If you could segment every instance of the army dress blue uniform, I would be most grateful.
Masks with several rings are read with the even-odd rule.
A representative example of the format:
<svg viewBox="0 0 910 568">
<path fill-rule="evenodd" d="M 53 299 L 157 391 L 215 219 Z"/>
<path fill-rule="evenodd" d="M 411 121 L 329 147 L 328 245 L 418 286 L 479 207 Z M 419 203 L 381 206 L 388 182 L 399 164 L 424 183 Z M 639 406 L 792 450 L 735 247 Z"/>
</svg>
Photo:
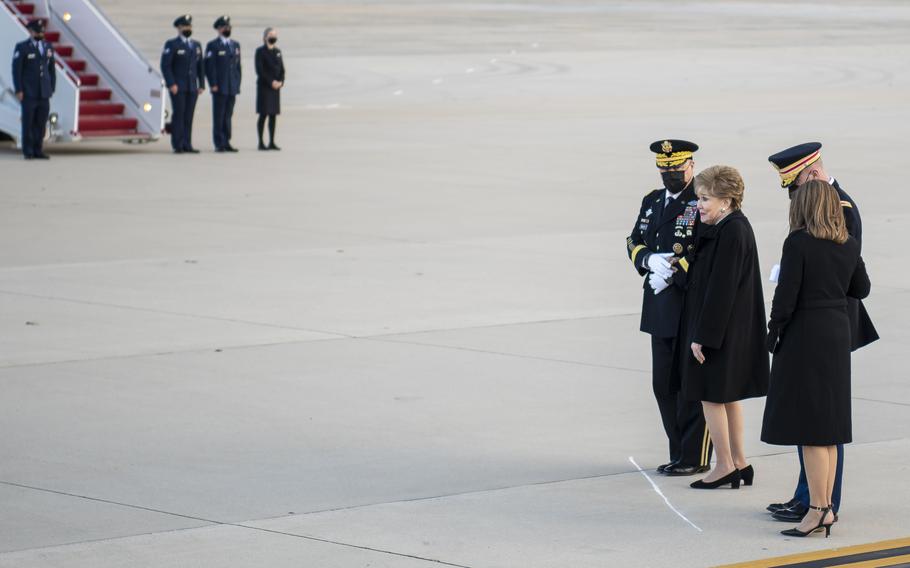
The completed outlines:
<svg viewBox="0 0 910 568">
<path fill-rule="evenodd" d="M 232 132 L 231 123 L 236 96 L 240 93 L 241 77 L 241 53 L 239 43 L 225 36 L 223 31 L 221 35 L 207 44 L 205 56 L 205 71 L 211 92 L 213 105 L 213 140 L 216 151 L 235 151 L 230 142 Z M 230 18 L 222 17 L 215 22 L 216 29 L 230 26 Z"/>
<path fill-rule="evenodd" d="M 682 396 L 675 357 L 676 338 L 680 329 L 689 264 L 695 253 L 696 233 L 700 224 L 693 181 L 674 197 L 667 188 L 650 191 L 643 199 L 640 211 L 627 242 L 627 254 L 640 275 L 645 277 L 643 285 L 643 300 L 640 330 L 651 335 L 652 351 L 652 386 L 669 444 L 670 469 L 663 466 L 657 470 L 672 475 L 688 475 L 705 471 L 709 468 L 712 451 L 712 445 L 700 402 L 688 401 Z M 687 162 L 698 146 L 684 141 L 663 141 L 654 143 L 651 148 L 657 155 L 658 168 L 674 167 Z M 647 277 L 650 273 L 648 262 L 651 254 L 671 253 L 677 260 L 677 268 L 668 287 L 656 294 Z"/>
<path fill-rule="evenodd" d="M 171 142 L 173 150 L 178 153 L 195 152 L 192 143 L 192 127 L 199 91 L 205 88 L 204 58 L 201 44 L 187 36 L 180 35 L 165 42 L 161 58 L 161 71 L 170 94 L 172 110 L 171 129 Z M 174 27 L 191 25 L 192 18 L 188 15 L 177 18 L 174 23 Z M 176 95 L 171 89 L 176 86 L 177 90 Z"/>
<path fill-rule="evenodd" d="M 23 154 L 26 159 L 39 158 L 46 158 L 43 149 L 43 142 L 50 110 L 50 99 L 54 93 L 56 85 L 55 59 L 53 47 L 42 39 L 32 38 L 19 43 L 15 47 L 12 62 L 12 72 L 15 92 L 22 95 L 21 110 L 22 136 L 21 141 Z M 43 25 L 37 20 L 28 25 L 30 30 L 37 33 L 43 33 Z"/>
<path fill-rule="evenodd" d="M 802 172 L 820 160 L 821 143 L 811 142 L 791 147 L 773 155 L 768 158 L 781 177 L 781 187 L 788 189 L 791 195 L 798 188 L 796 181 Z M 861 300 L 847 297 L 847 312 L 850 329 L 851 343 L 851 350 L 855 351 L 879 339 L 878 334 Z M 808 483 L 803 460 L 801 445 L 798 452 L 800 463 L 800 472 L 796 489 L 792 500 L 782 509 L 772 505 L 768 509 L 780 514 L 774 517 L 790 523 L 805 514 L 810 503 Z M 829 182 L 838 192 L 848 233 L 862 246 L 862 220 L 856 203 L 834 178 L 829 178 Z M 837 460 L 834 485 L 832 491 L 833 511 L 840 511 L 844 461 L 844 444 L 837 444 Z"/>
</svg>

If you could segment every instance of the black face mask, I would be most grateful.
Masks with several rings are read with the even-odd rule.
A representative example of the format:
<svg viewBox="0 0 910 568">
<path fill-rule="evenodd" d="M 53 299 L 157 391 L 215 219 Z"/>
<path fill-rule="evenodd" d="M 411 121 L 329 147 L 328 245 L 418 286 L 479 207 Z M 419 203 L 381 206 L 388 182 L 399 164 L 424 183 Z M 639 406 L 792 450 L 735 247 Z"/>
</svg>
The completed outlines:
<svg viewBox="0 0 910 568">
<path fill-rule="evenodd" d="M 231 29 L 229 28 L 222 31 L 222 36 L 226 38 L 229 38 L 231 35 Z"/>
<path fill-rule="evenodd" d="M 270 45 L 273 45 L 277 43 L 278 39 L 275 37 L 271 37 L 267 40 Z"/>
<path fill-rule="evenodd" d="M 661 172 L 661 176 L 665 187 L 669 192 L 675 194 L 681 192 L 686 187 L 687 183 L 685 180 L 686 171 L 670 171 L 668 172 Z"/>
<path fill-rule="evenodd" d="M 191 36 L 193 32 L 191 31 L 193 30 L 186 29 L 188 30 L 184 30 L 180 33 L 186 38 L 192 37 Z"/>
</svg>

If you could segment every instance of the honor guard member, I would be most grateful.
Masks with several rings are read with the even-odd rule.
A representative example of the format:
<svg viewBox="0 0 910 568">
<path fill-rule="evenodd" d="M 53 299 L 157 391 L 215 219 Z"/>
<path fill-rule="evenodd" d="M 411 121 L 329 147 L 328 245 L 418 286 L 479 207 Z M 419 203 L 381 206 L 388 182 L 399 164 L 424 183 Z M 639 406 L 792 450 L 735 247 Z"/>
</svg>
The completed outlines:
<svg viewBox="0 0 910 568">
<path fill-rule="evenodd" d="M 21 141 L 24 159 L 50 159 L 43 151 L 43 142 L 50 110 L 50 99 L 54 93 L 56 85 L 55 61 L 53 46 L 44 40 L 44 24 L 42 20 L 33 20 L 27 25 L 31 38 L 15 45 L 12 63 L 12 71 L 15 94 L 21 105 L 21 124 L 22 128 Z"/>
<path fill-rule="evenodd" d="M 232 116 L 236 97 L 240 93 L 241 77 L 241 56 L 239 43 L 230 39 L 231 31 L 231 24 L 229 16 L 221 16 L 214 22 L 214 28 L 219 31 L 219 36 L 207 44 L 205 58 L 205 72 L 208 80 L 213 102 L 213 139 L 216 152 L 237 152 L 237 149 L 230 145 Z"/>
<path fill-rule="evenodd" d="M 172 109 L 171 132 L 171 142 L 174 153 L 199 153 L 191 144 L 193 118 L 198 96 L 204 91 L 205 85 L 204 60 L 201 44 L 191 39 L 192 31 L 192 17 L 187 14 L 177 18 L 173 25 L 178 29 L 178 36 L 166 42 L 163 49 L 160 67 L 170 95 Z"/>
<path fill-rule="evenodd" d="M 840 198 L 848 232 L 862 246 L 862 224 L 860 214 L 855 202 L 825 170 L 820 153 L 822 143 L 812 142 L 798 145 L 769 156 L 769 160 L 779 174 L 782 188 L 786 188 L 791 199 L 796 190 L 808 181 L 816 179 L 829 182 L 836 190 Z M 785 503 L 772 504 L 767 507 L 775 519 L 786 522 L 799 522 L 809 509 L 809 490 L 800 446 L 799 455 L 801 468 L 798 483 L 793 499 Z M 879 336 L 868 314 L 860 300 L 847 297 L 847 309 L 851 331 L 851 346 L 854 351 L 877 340 Z M 844 454 L 844 445 L 837 445 L 837 462 L 834 485 L 832 495 L 833 509 L 836 513 L 840 507 Z"/>
<path fill-rule="evenodd" d="M 669 462 L 658 467 L 658 472 L 674 476 L 698 474 L 710 469 L 712 446 L 700 402 L 686 400 L 682 395 L 674 358 L 675 341 L 679 330 L 688 268 L 695 251 L 696 232 L 699 222 L 694 184 L 694 168 L 693 153 L 699 148 L 696 144 L 682 140 L 661 140 L 653 143 L 650 148 L 656 155 L 656 164 L 663 182 L 663 187 L 650 192 L 643 199 L 640 211 L 627 242 L 627 252 L 634 267 L 645 279 L 640 330 L 651 335 L 652 357 L 652 385 L 669 443 Z"/>
</svg>

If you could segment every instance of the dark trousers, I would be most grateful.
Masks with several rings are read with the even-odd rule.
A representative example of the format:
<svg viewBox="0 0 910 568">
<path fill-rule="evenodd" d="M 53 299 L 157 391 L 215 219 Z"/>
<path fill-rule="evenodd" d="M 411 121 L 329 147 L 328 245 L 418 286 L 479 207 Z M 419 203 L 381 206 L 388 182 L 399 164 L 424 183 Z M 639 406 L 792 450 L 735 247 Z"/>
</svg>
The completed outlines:
<svg viewBox="0 0 910 568">
<path fill-rule="evenodd" d="M 231 122 L 236 96 L 234 95 L 222 95 L 215 93 L 212 95 L 213 101 L 213 138 L 215 149 L 223 149 L 229 146 L 231 135 Z"/>
<path fill-rule="evenodd" d="M 844 448 L 842 444 L 837 444 L 837 461 L 834 485 L 832 491 L 832 504 L 835 512 L 839 511 L 841 496 L 844 458 Z M 802 446 L 798 446 L 798 454 L 801 468 L 797 487 L 793 497 L 808 507 L 810 503 L 810 499 L 808 483 L 804 465 L 803 457 Z"/>
<path fill-rule="evenodd" d="M 22 129 L 22 149 L 25 157 L 33 157 L 43 154 L 43 144 L 49 112 L 49 99 L 33 98 L 25 98 L 21 103 L 22 115 L 21 119 Z"/>
<path fill-rule="evenodd" d="M 173 150 L 188 150 L 192 149 L 192 127 L 196 103 L 197 103 L 198 93 L 197 89 L 189 89 L 185 90 L 179 90 L 175 96 L 172 92 L 170 96 L 173 114 L 171 124 L 171 142 Z"/>
<path fill-rule="evenodd" d="M 671 462 L 678 462 L 684 465 L 705 466 L 710 464 L 713 448 L 705 421 L 701 402 L 686 401 L 678 387 L 678 381 L 673 379 L 677 374 L 674 356 L 675 338 L 659 338 L 652 336 L 652 386 L 669 443 L 669 458 Z"/>
</svg>

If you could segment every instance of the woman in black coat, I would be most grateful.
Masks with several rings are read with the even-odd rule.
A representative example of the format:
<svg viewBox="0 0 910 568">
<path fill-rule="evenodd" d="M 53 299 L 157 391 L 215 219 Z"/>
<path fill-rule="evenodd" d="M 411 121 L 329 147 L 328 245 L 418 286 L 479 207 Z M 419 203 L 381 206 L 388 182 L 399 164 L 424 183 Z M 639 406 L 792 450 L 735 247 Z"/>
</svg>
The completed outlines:
<svg viewBox="0 0 910 568">
<path fill-rule="evenodd" d="M 280 111 L 280 89 L 284 86 L 285 71 L 281 51 L 276 45 L 278 40 L 277 31 L 272 28 L 267 28 L 263 35 L 264 44 L 255 51 L 255 68 L 257 76 L 257 89 L 256 110 L 259 115 L 257 127 L 259 141 L 258 150 L 280 150 L 275 141 L 276 118 Z M 268 119 L 270 138 L 270 144 L 266 146 L 263 139 L 264 129 L 266 118 Z"/>
<path fill-rule="evenodd" d="M 695 180 L 701 227 L 692 264 L 688 271 L 688 284 L 677 349 L 680 367 L 681 389 L 687 400 L 701 401 L 716 455 L 716 467 L 706 477 L 691 484 L 693 488 L 712 489 L 728 484 L 737 489 L 742 481 L 751 486 L 754 475 L 753 467 L 747 464 L 744 450 L 742 400 L 767 394 L 769 364 L 766 350 L 765 313 L 757 248 L 752 227 L 740 209 L 745 185 L 736 169 L 726 166 L 713 166 L 700 173 Z"/>
<path fill-rule="evenodd" d="M 769 326 L 768 347 L 774 353 L 769 393 L 764 415 L 761 439 L 766 443 L 780 445 L 802 445 L 810 496 L 810 509 L 798 527 L 782 532 L 790 536 L 804 536 L 824 527 L 829 534 L 835 516 L 831 508 L 837 458 L 836 444 L 852 442 L 851 405 L 851 334 L 847 306 L 847 296 L 862 300 L 869 294 L 870 284 L 857 241 L 848 235 L 839 196 L 832 186 L 822 180 L 814 180 L 797 189 L 790 206 L 790 234 L 784 243 L 779 280 L 774 296 Z"/>
</svg>

